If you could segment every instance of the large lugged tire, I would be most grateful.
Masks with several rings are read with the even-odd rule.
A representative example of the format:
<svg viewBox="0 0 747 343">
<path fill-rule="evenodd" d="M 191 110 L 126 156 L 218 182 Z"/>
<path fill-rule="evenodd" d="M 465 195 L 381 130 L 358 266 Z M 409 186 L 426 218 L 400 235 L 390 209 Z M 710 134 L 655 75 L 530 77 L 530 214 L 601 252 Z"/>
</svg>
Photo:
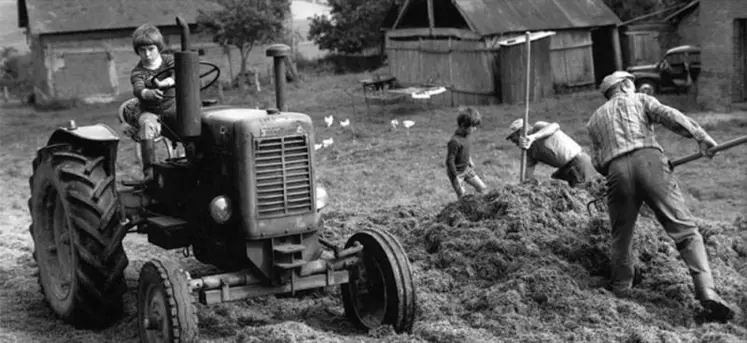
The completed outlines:
<svg viewBox="0 0 747 343">
<path fill-rule="evenodd" d="M 138 319 L 138 328 L 140 341 L 144 343 L 167 342 L 167 343 L 178 342 L 184 343 L 197 341 L 199 335 L 198 322 L 194 303 L 195 299 L 189 287 L 189 278 L 185 271 L 179 267 L 178 263 L 169 260 L 163 261 L 153 260 L 146 263 L 141 270 L 139 280 L 137 301 Z"/>
<path fill-rule="evenodd" d="M 363 254 L 363 263 L 350 269 L 350 282 L 341 286 L 342 298 L 346 314 L 351 321 L 361 328 L 368 330 L 384 325 L 390 325 L 398 333 L 411 332 L 415 318 L 416 306 L 415 287 L 413 279 L 411 266 L 405 251 L 397 239 L 387 232 L 376 229 L 366 229 L 354 234 L 346 243 L 346 248 L 359 243 L 364 247 Z"/>
<path fill-rule="evenodd" d="M 34 257 L 39 268 L 39 283 L 46 300 L 55 313 L 63 320 L 79 328 L 103 328 L 119 318 L 122 310 L 122 297 L 127 288 L 123 273 L 128 261 L 121 242 L 125 228 L 119 224 L 120 216 L 114 177 L 106 171 L 104 157 L 87 156 L 69 144 L 61 144 L 40 151 L 33 163 L 33 173 L 30 179 L 31 196 L 29 206 L 32 219 L 30 230 L 35 246 Z"/>
</svg>

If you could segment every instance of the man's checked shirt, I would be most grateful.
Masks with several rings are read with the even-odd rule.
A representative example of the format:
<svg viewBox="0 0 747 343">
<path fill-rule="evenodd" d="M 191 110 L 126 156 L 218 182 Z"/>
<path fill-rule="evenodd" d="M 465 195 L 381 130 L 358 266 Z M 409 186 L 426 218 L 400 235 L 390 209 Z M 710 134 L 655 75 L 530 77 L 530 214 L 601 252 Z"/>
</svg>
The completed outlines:
<svg viewBox="0 0 747 343">
<path fill-rule="evenodd" d="M 661 124 L 674 132 L 687 138 L 693 138 L 700 142 L 708 135 L 697 123 L 674 108 L 662 104 L 654 97 L 641 93 L 627 94 L 621 93 L 609 100 L 594 112 L 587 124 L 587 130 L 592 142 L 592 157 L 594 165 L 598 170 L 606 170 L 607 164 L 617 157 L 637 149 L 648 147 L 655 148 L 663 151 L 655 138 L 654 124 Z"/>
</svg>

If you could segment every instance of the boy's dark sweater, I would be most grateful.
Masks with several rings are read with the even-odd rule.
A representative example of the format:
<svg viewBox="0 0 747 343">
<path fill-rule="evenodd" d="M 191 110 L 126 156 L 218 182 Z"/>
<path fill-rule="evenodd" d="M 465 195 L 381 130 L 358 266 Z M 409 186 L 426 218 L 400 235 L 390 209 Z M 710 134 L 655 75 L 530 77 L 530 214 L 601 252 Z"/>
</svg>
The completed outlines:
<svg viewBox="0 0 747 343">
<path fill-rule="evenodd" d="M 172 88 L 163 92 L 167 97 L 160 99 L 147 100 L 143 99 L 141 93 L 145 88 L 152 89 L 157 89 L 156 85 L 151 80 L 151 78 L 167 68 L 174 66 L 174 56 L 170 54 L 162 54 L 162 62 L 159 68 L 151 70 L 143 67 L 142 62 L 138 62 L 131 72 L 131 81 L 133 89 L 133 93 L 140 101 L 140 107 L 142 111 L 149 112 L 167 117 L 175 117 L 175 114 L 168 110 L 175 104 L 174 92 L 176 91 Z M 173 72 L 166 75 L 166 77 L 173 76 Z"/>
<path fill-rule="evenodd" d="M 465 171 L 470 159 L 470 155 L 471 143 L 469 139 L 469 134 L 467 130 L 462 128 L 458 128 L 447 144 L 447 152 L 446 167 L 450 177 L 453 177 L 460 173 Z"/>
</svg>

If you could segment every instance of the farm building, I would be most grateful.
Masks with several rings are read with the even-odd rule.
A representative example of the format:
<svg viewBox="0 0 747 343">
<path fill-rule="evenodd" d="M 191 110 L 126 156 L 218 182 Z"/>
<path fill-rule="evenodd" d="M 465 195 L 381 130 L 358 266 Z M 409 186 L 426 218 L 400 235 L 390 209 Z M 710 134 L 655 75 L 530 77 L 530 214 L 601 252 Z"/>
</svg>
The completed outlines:
<svg viewBox="0 0 747 343">
<path fill-rule="evenodd" d="M 627 67 L 632 65 L 649 64 L 659 62 L 666 51 L 671 48 L 682 45 L 699 45 L 699 0 L 694 0 L 684 5 L 672 7 L 638 17 L 620 24 L 621 42 L 623 54 L 623 65 Z"/>
<path fill-rule="evenodd" d="M 131 46 L 131 34 L 136 27 L 145 23 L 152 23 L 160 28 L 169 47 L 176 50 L 180 49 L 179 29 L 175 22 L 175 17 L 180 16 L 188 22 L 192 31 L 192 46 L 199 51 L 202 60 L 214 63 L 221 68 L 221 80 L 229 81 L 240 72 L 240 55 L 235 47 L 225 48 L 213 43 L 210 35 L 195 32 L 198 10 L 208 10 L 216 7 L 213 2 L 196 0 L 80 0 L 76 1 L 38 0 L 17 0 L 19 27 L 25 28 L 34 64 L 35 85 L 35 98 L 38 103 L 54 99 L 68 99 L 75 98 L 91 101 L 108 101 L 131 92 L 130 72 L 139 60 Z M 253 48 L 247 60 L 247 68 L 255 68 L 262 74 L 270 73 L 271 61 L 265 55 L 264 47 Z M 303 3 L 292 7 L 307 10 Z M 297 42 L 302 46 L 309 42 Z M 314 50 L 304 46 L 304 50 Z"/>
<path fill-rule="evenodd" d="M 118 94 L 131 92 L 130 72 L 139 60 L 132 47 L 131 34 L 136 27 L 144 23 L 152 23 L 161 29 L 167 45 L 179 49 L 179 31 L 174 19 L 178 14 L 194 27 L 198 9 L 206 9 L 203 1 L 91 0 L 64 2 L 53 0 L 18 0 L 19 26 L 25 28 L 33 61 L 35 84 L 35 97 L 37 102 L 44 102 L 53 99 L 66 99 L 77 98 L 90 101 L 106 101 L 115 98 Z M 194 47 L 202 50 L 203 58 L 218 64 L 228 75 L 227 60 L 224 49 L 211 42 L 210 37 L 194 37 Z"/>
<path fill-rule="evenodd" d="M 525 66 L 524 58 L 514 53 L 499 53 L 503 46 L 512 47 L 511 40 L 523 35 L 528 31 L 554 31 L 554 35 L 534 41 L 531 48 L 538 60 L 532 59 L 532 65 L 537 67 L 544 57 L 548 75 L 535 72 L 535 80 L 548 80 L 550 88 L 557 89 L 596 85 L 607 74 L 622 67 L 622 63 L 617 25 L 621 20 L 600 0 L 576 1 L 550 0 L 407 0 L 401 7 L 394 23 L 383 23 L 386 29 L 386 49 L 391 73 L 405 84 L 438 84 L 446 86 L 449 91 L 443 96 L 433 99 L 442 103 L 461 104 L 488 104 L 515 101 L 515 95 L 505 96 L 507 90 L 500 70 L 519 70 Z M 549 42 L 547 56 L 543 57 L 541 44 L 544 40 Z"/>
<path fill-rule="evenodd" d="M 702 70 L 698 80 L 698 102 L 704 105 L 707 109 L 720 110 L 731 110 L 734 104 L 747 102 L 747 0 L 700 0 L 700 43 L 702 50 L 701 56 Z"/>
</svg>

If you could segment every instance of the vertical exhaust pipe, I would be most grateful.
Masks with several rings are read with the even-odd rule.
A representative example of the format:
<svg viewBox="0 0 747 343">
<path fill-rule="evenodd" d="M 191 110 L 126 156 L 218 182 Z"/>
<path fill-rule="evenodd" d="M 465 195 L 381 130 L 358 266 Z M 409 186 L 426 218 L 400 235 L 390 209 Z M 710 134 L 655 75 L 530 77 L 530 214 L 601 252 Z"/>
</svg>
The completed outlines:
<svg viewBox="0 0 747 343">
<path fill-rule="evenodd" d="M 199 67 L 199 56 L 196 52 L 191 51 L 190 38 L 190 31 L 188 25 L 181 17 L 176 17 L 176 23 L 181 29 L 181 51 L 174 52 L 175 85 L 176 105 L 177 119 L 173 129 L 178 136 L 188 141 L 194 137 L 199 137 L 201 133 L 201 117 L 200 113 L 201 109 Z"/>
<path fill-rule="evenodd" d="M 282 112 L 286 111 L 285 103 L 286 97 L 285 90 L 286 92 L 286 83 L 285 58 L 290 55 L 291 48 L 284 44 L 274 44 L 267 48 L 266 53 L 266 57 L 273 57 L 276 100 L 276 106 L 278 110 Z"/>
</svg>

